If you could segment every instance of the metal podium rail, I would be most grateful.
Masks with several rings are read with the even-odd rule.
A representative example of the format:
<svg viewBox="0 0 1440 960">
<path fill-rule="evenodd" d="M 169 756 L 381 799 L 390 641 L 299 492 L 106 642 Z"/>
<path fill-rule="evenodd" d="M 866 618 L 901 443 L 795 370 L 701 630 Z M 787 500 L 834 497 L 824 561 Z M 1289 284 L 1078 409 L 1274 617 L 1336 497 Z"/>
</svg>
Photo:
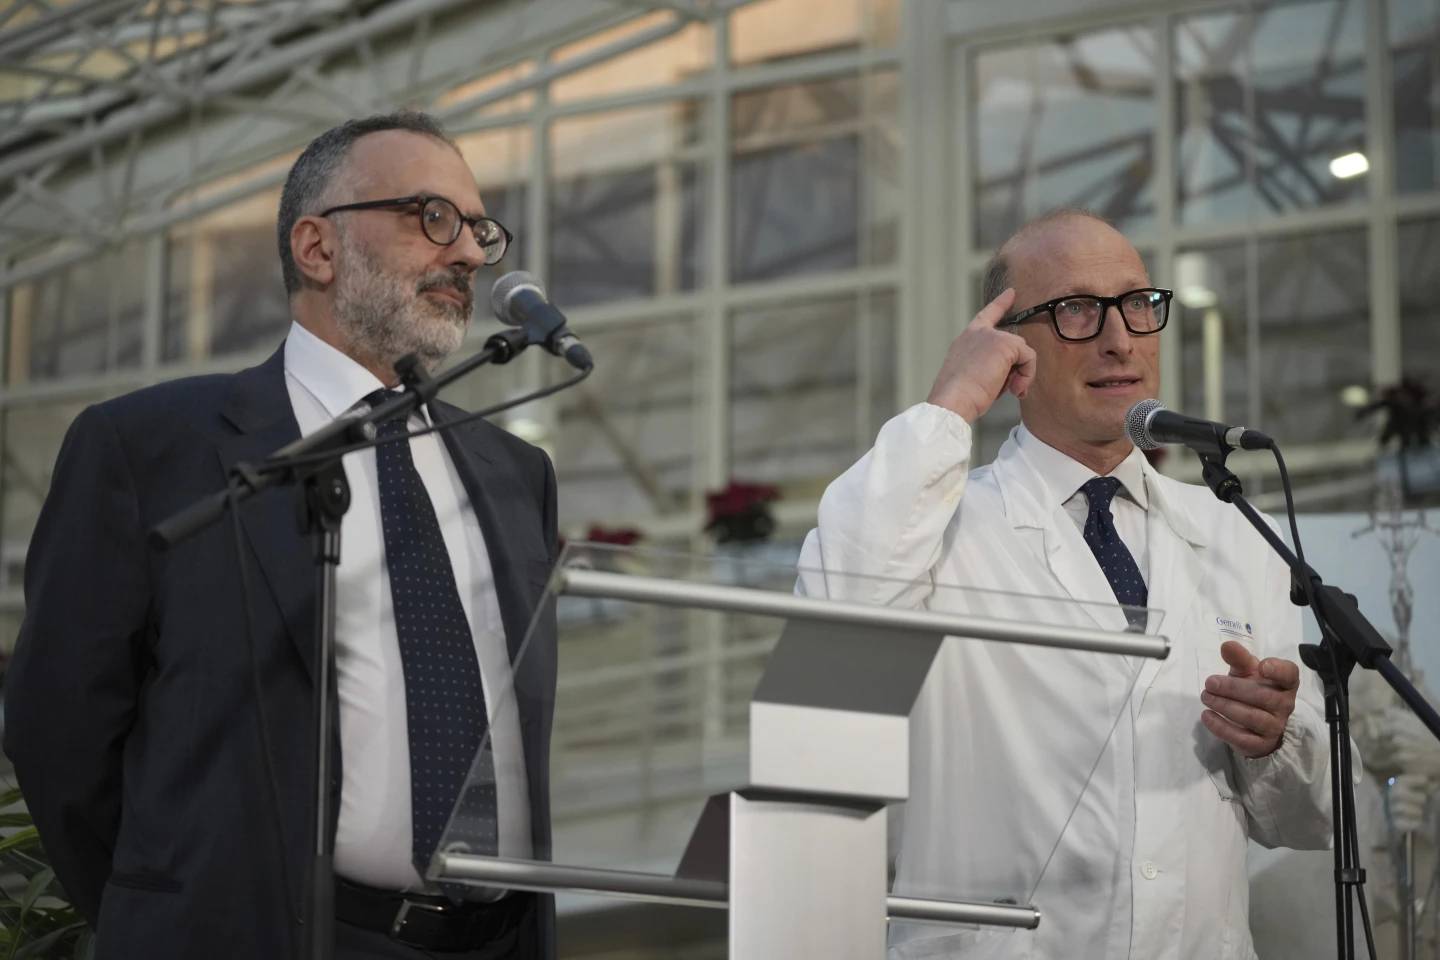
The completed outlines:
<svg viewBox="0 0 1440 960">
<path fill-rule="evenodd" d="M 437 860 L 441 874 L 450 879 L 466 879 L 497 887 L 543 892 L 562 891 L 603 894 L 631 900 L 681 906 L 724 909 L 729 907 L 729 888 L 725 882 L 668 877 L 638 872 L 539 863 L 531 861 L 457 854 L 439 854 Z M 927 922 L 998 926 L 1033 929 L 1040 923 L 1040 911 L 1034 907 L 980 902 L 932 900 L 891 895 L 886 898 L 887 918 Z"/>
</svg>

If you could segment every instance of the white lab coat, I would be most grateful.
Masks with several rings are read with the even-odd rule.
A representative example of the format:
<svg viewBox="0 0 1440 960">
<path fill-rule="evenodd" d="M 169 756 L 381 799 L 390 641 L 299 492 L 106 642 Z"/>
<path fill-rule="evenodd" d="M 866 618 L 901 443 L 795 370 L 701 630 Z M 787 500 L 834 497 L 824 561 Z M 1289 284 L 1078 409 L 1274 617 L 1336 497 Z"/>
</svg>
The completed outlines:
<svg viewBox="0 0 1440 960">
<path fill-rule="evenodd" d="M 1261 760 L 1241 758 L 1199 724 L 1204 677 L 1229 671 L 1218 650 L 1224 639 L 1240 639 L 1257 655 L 1298 659 L 1300 610 L 1288 602 L 1288 572 L 1243 517 L 1204 488 L 1167 479 L 1145 464 L 1149 586 L 1150 632 L 1170 637 L 1173 651 L 1163 662 L 949 637 L 912 713 L 910 798 L 905 808 L 894 891 L 908 895 L 1036 903 L 1043 913 L 1036 932 L 894 925 L 891 957 L 1124 958 L 1253 958 L 1248 922 L 1247 835 L 1268 846 L 1325 847 L 1330 838 L 1327 734 L 1318 684 L 1308 670 L 1280 750 Z M 972 433 L 963 419 L 943 408 L 921 403 L 885 424 L 872 450 L 828 487 L 802 552 L 799 591 L 810 595 L 1124 631 L 1126 618 L 1077 526 L 1031 469 L 1012 434 L 991 466 L 968 470 Z"/>
</svg>

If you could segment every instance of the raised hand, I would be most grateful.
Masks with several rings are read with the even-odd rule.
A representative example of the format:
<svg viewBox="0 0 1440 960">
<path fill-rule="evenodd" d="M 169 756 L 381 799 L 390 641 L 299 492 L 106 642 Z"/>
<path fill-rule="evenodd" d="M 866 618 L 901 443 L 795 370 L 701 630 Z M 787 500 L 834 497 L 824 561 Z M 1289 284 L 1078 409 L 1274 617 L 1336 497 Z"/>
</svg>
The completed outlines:
<svg viewBox="0 0 1440 960">
<path fill-rule="evenodd" d="M 951 344 L 927 399 L 930 403 L 950 409 L 972 424 L 990 408 L 1004 391 L 1023 397 L 1035 374 L 1035 353 L 1021 336 L 995 328 L 1014 303 L 1014 288 L 1007 288 L 981 310 Z"/>
<path fill-rule="evenodd" d="M 1230 667 L 1228 676 L 1213 675 L 1207 678 L 1200 699 L 1207 708 L 1201 715 L 1202 724 L 1218 738 L 1229 744 L 1246 757 L 1257 758 L 1270 754 L 1279 747 L 1286 723 L 1294 708 L 1300 677 L 1299 667 L 1294 662 L 1280 658 L 1257 659 L 1238 641 L 1226 641 L 1220 648 L 1221 656 Z"/>
</svg>

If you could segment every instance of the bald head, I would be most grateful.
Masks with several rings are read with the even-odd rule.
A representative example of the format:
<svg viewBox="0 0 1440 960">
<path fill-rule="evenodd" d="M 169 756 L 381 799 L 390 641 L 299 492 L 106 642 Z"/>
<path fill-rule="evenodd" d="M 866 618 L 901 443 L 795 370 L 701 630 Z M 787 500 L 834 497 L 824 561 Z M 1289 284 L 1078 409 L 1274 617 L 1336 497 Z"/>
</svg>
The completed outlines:
<svg viewBox="0 0 1440 960">
<path fill-rule="evenodd" d="M 1016 278 L 1021 269 L 1017 267 L 1018 254 L 1023 251 L 1030 252 L 1035 246 L 1058 233 L 1063 235 L 1070 233 L 1066 226 L 1075 226 L 1075 221 L 1102 226 L 1119 235 L 1112 224 L 1101 216 L 1083 208 L 1067 207 L 1048 212 L 1021 225 L 997 250 L 987 264 L 984 274 L 981 301 L 987 304 L 1007 288 L 1016 285 Z"/>
</svg>

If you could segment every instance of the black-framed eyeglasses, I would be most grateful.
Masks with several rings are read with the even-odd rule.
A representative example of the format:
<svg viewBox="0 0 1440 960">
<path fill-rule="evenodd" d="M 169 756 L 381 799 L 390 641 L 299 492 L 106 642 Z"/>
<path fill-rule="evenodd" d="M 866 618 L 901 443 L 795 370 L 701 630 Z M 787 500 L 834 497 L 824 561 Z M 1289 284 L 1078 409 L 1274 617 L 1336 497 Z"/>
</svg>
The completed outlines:
<svg viewBox="0 0 1440 960">
<path fill-rule="evenodd" d="M 443 197 L 428 195 L 414 195 L 405 197 L 359 202 L 335 206 L 324 211 L 319 215 L 326 217 L 336 212 L 413 206 L 417 208 L 423 232 L 427 239 L 440 246 L 447 246 L 457 241 L 465 225 L 470 227 L 478 244 L 484 252 L 486 265 L 496 264 L 502 259 L 513 239 L 511 232 L 497 221 L 487 217 L 466 217 L 454 203 Z"/>
<path fill-rule="evenodd" d="M 1165 327 L 1174 291 L 1158 288 L 1142 288 L 1111 297 L 1087 294 L 1078 294 L 1057 298 L 1016 313 L 998 322 L 997 326 L 1015 325 L 1047 314 L 1059 338 L 1071 342 L 1087 341 L 1100 336 L 1110 306 L 1118 309 L 1127 330 L 1134 335 L 1156 334 Z"/>
</svg>

